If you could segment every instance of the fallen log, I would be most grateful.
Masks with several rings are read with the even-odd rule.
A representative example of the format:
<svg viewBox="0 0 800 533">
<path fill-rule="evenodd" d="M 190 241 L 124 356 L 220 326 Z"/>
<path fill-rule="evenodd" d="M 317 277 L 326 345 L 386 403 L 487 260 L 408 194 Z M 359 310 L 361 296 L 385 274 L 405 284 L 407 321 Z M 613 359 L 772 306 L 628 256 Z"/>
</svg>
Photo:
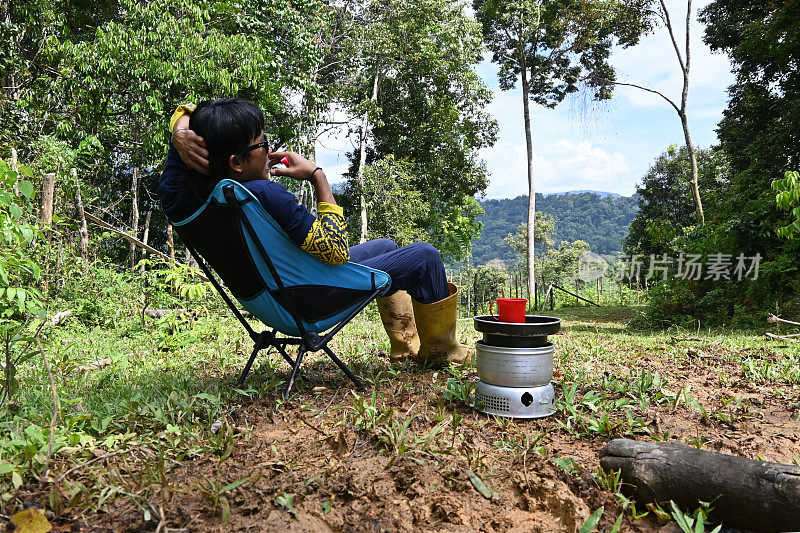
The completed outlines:
<svg viewBox="0 0 800 533">
<path fill-rule="evenodd" d="M 656 502 L 666 508 L 671 500 L 684 510 L 695 510 L 699 501 L 713 502 L 711 517 L 733 527 L 762 532 L 775 531 L 800 531 L 800 467 L 754 460 L 697 449 L 678 442 L 654 443 L 639 442 L 627 439 L 614 439 L 600 451 L 600 464 L 605 471 L 620 470 L 624 491 L 639 502 Z"/>
<path fill-rule="evenodd" d="M 47 323 L 47 326 L 56 326 L 62 323 L 66 319 L 74 313 L 70 310 L 66 310 L 57 313 L 50 318 Z"/>
<path fill-rule="evenodd" d="M 179 308 L 181 309 L 166 309 L 148 308 L 150 307 L 143 309 L 143 314 L 148 317 L 154 319 L 159 319 L 169 314 L 176 313 L 174 314 L 184 315 L 191 314 L 187 309 Z"/>
<path fill-rule="evenodd" d="M 777 340 L 781 340 L 796 341 L 797 339 L 793 337 L 797 337 L 799 335 L 776 335 L 768 332 L 764 334 L 766 337 Z"/>
</svg>

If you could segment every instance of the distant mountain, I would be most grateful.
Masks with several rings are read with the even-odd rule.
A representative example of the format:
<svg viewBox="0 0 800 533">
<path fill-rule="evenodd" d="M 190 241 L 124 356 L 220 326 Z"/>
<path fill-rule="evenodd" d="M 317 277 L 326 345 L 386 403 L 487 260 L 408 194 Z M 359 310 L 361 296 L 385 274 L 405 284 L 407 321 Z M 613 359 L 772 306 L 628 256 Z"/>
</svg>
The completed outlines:
<svg viewBox="0 0 800 533">
<path fill-rule="evenodd" d="M 546 197 L 549 196 L 556 196 L 574 194 L 590 193 L 595 194 L 601 198 L 610 196 L 610 197 L 618 198 L 623 196 L 618 193 L 590 190 L 578 190 L 574 191 L 568 191 L 552 193 L 546 193 L 542 195 Z"/>
<path fill-rule="evenodd" d="M 576 192 L 536 195 L 536 211 L 550 214 L 557 220 L 553 239 L 557 245 L 561 240 L 572 241 L 580 239 L 589 243 L 592 251 L 601 254 L 614 254 L 622 249 L 621 240 L 626 236 L 630 223 L 638 211 L 637 196 L 626 197 L 612 193 Z M 507 235 L 515 233 L 519 225 L 527 219 L 528 196 L 524 195 L 512 199 L 486 200 L 480 202 L 485 212 L 480 219 L 483 223 L 482 235 L 473 241 L 473 264 L 480 265 L 496 258 L 511 264 L 517 255 L 502 241 Z"/>
</svg>

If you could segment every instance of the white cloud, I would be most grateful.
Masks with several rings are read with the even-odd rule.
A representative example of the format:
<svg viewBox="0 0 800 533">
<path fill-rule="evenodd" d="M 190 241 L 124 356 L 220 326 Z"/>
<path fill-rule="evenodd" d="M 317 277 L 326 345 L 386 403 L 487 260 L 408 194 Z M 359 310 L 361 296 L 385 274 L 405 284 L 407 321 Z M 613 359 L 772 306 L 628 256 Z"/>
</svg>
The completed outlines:
<svg viewBox="0 0 800 533">
<path fill-rule="evenodd" d="M 624 176 L 628 174 L 630 169 L 625 157 L 621 152 L 610 153 L 586 141 L 575 141 L 562 137 L 548 147 L 534 151 L 534 177 L 535 191 L 543 193 L 561 192 L 572 190 L 592 189 L 631 194 L 630 184 L 618 179 L 620 175 Z M 492 174 L 490 185 L 487 191 L 487 197 L 492 198 L 513 197 L 522 194 L 527 194 L 527 159 L 524 145 L 512 145 L 508 143 L 501 143 L 486 152 L 488 161 L 494 160 L 493 153 L 503 158 L 503 166 L 489 164 Z"/>
</svg>

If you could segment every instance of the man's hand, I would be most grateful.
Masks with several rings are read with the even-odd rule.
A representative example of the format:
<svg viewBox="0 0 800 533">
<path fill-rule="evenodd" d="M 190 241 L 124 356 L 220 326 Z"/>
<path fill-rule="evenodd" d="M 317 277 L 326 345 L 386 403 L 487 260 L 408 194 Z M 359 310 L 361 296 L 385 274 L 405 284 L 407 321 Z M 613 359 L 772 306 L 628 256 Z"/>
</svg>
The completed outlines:
<svg viewBox="0 0 800 533">
<path fill-rule="evenodd" d="M 193 131 L 189 129 L 189 115 L 185 114 L 176 121 L 173 127 L 172 138 L 172 142 L 178 151 L 182 159 L 186 165 L 202 174 L 210 175 L 209 163 L 208 159 L 209 155 L 206 145 L 205 140 Z"/>
<path fill-rule="evenodd" d="M 188 128 L 184 129 L 178 127 L 173 133 L 172 141 L 186 165 L 199 172 L 206 175 L 210 175 L 209 163 L 208 159 L 209 153 L 206 147 L 205 140 Z"/>
<path fill-rule="evenodd" d="M 285 157 L 288 161 L 286 168 L 271 168 L 270 173 L 273 176 L 287 176 L 300 181 L 309 180 L 316 167 L 316 165 L 294 152 L 273 152 L 269 154 L 269 166 L 271 167 L 281 162 Z M 323 172 L 319 171 L 315 175 L 315 179 Z"/>
<path fill-rule="evenodd" d="M 286 158 L 288 163 L 285 168 L 274 168 L 270 169 L 270 174 L 274 176 L 288 176 L 300 181 L 309 180 L 314 188 L 318 202 L 325 202 L 335 206 L 336 203 L 325 174 L 321 169 L 315 172 L 316 165 L 299 155 L 293 152 L 274 152 L 269 154 L 269 159 L 268 166 L 270 167 L 281 162 L 282 159 Z"/>
</svg>

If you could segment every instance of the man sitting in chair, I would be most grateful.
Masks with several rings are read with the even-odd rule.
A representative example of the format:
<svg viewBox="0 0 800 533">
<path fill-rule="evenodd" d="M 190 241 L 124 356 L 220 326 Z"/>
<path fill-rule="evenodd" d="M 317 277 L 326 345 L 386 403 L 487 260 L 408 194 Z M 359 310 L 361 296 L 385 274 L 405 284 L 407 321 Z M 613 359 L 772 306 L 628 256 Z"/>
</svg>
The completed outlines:
<svg viewBox="0 0 800 533">
<path fill-rule="evenodd" d="M 296 153 L 290 152 L 271 152 L 264 129 L 263 113 L 255 104 L 241 99 L 227 98 L 203 102 L 196 106 L 181 105 L 171 119 L 172 140 L 158 192 L 164 212 L 170 220 L 183 220 L 201 207 L 216 184 L 222 179 L 229 178 L 242 183 L 297 245 L 320 261 L 336 265 L 351 261 L 386 272 L 392 279 L 391 290 L 377 302 L 382 321 L 390 340 L 392 362 L 411 358 L 422 364 L 439 367 L 451 362 L 462 363 L 467 355 L 467 349 L 456 340 L 457 288 L 447 281 L 444 266 L 438 250 L 426 243 L 416 243 L 400 248 L 390 239 L 373 240 L 348 248 L 343 210 L 336 203 L 323 170 Z M 270 176 L 287 176 L 300 181 L 309 181 L 314 188 L 317 201 L 317 217 L 313 215 L 279 184 L 270 180 Z M 271 168 L 281 162 L 285 162 L 285 168 Z"/>
</svg>

